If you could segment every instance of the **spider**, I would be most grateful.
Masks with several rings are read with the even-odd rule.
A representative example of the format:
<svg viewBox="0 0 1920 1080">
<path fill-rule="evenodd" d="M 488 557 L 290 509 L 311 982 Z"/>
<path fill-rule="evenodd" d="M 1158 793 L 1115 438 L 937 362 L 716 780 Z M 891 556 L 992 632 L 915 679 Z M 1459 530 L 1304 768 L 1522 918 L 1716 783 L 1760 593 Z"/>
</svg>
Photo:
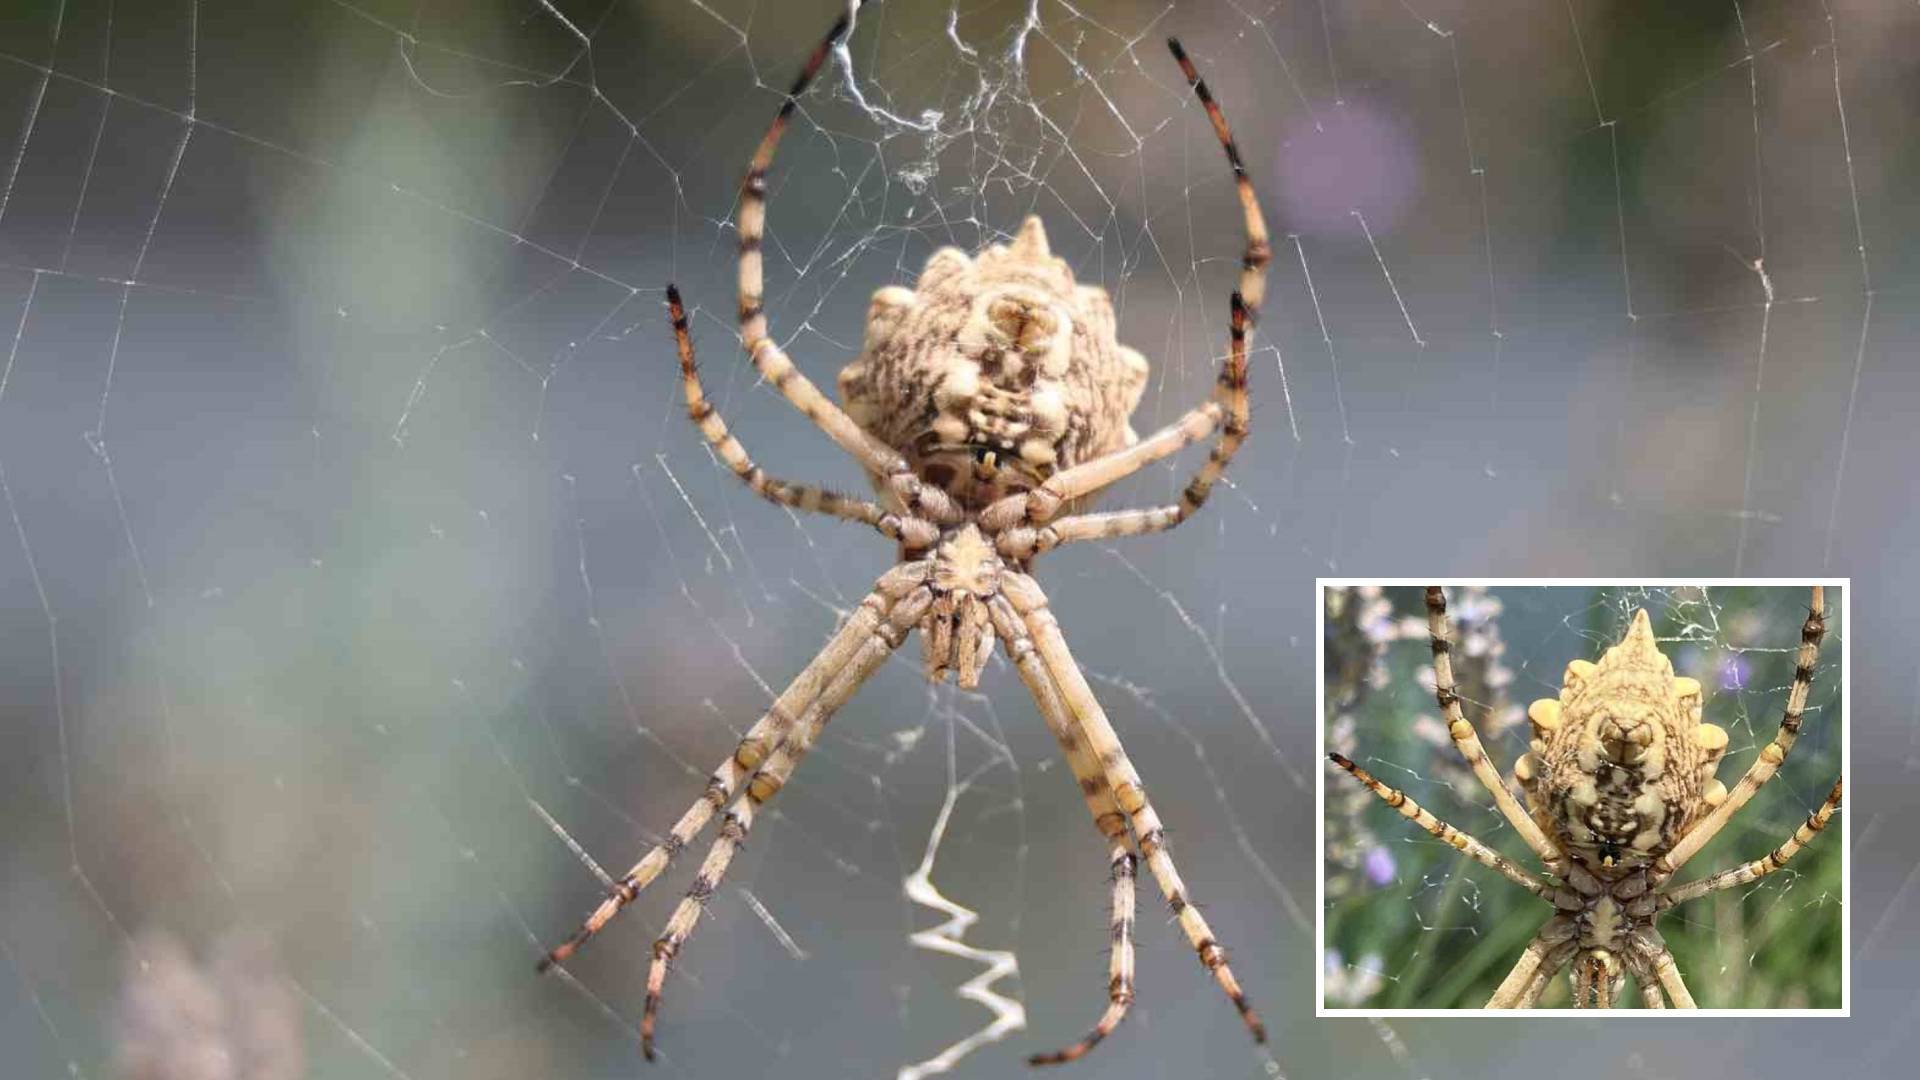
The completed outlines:
<svg viewBox="0 0 1920 1080">
<path fill-rule="evenodd" d="M 1546 867 L 1545 880 L 1443 821 L 1337 752 L 1331 761 L 1424 830 L 1551 904 L 1555 910 L 1489 999 L 1487 1009 L 1532 1009 L 1555 974 L 1569 966 L 1576 1008 L 1614 1008 L 1631 973 L 1645 1007 L 1693 1009 L 1697 1006 L 1655 924 L 1664 911 L 1687 901 L 1754 881 L 1780 869 L 1824 828 L 1841 802 L 1842 780 L 1791 837 L 1763 858 L 1679 885 L 1671 880 L 1775 774 L 1797 739 L 1825 628 L 1823 587 L 1814 585 L 1796 656 L 1795 670 L 1778 732 L 1730 791 L 1714 774 L 1729 741 L 1725 729 L 1702 721 L 1702 687 L 1696 679 L 1674 675 L 1672 664 L 1658 648 L 1646 610 L 1636 611 L 1622 640 L 1596 662 L 1575 658 L 1566 668 L 1558 697 L 1533 701 L 1527 711 L 1533 741 L 1513 768 L 1527 801 L 1523 810 L 1482 748 L 1475 727 L 1463 717 L 1452 670 L 1452 634 L 1443 590 L 1429 585 L 1424 595 L 1435 674 L 1435 696 L 1454 744 L 1507 820 Z"/>
<path fill-rule="evenodd" d="M 1108 1004 L 1089 1034 L 1063 1049 L 1030 1057 L 1036 1066 L 1078 1059 L 1116 1028 L 1134 998 L 1135 874 L 1143 859 L 1200 962 L 1230 999 L 1256 1042 L 1266 1034 L 1172 860 L 1161 820 L 1029 569 L 1035 557 L 1063 544 L 1171 530 L 1199 510 L 1248 433 L 1247 347 L 1271 250 L 1264 220 L 1227 121 L 1177 39 L 1167 45 L 1210 121 L 1232 169 L 1247 239 L 1229 311 L 1229 349 L 1210 399 L 1143 439 L 1128 424 L 1149 375 L 1146 358 L 1115 340 L 1115 313 L 1103 288 L 1077 284 L 1066 262 L 1052 255 L 1041 221 L 1029 216 L 1010 242 L 969 255 L 951 247 L 932 254 L 913 290 L 889 285 L 873 294 L 861 354 L 838 376 L 845 409 L 828 400 L 769 335 L 762 303 L 762 252 L 768 168 L 797 103 L 848 25 L 851 11 L 817 45 L 750 160 L 739 200 L 739 321 L 743 347 L 762 377 L 864 468 L 878 497 L 870 501 L 772 477 L 754 463 L 704 393 L 681 297 L 673 284 L 665 290 L 690 416 L 717 457 L 757 494 L 777 504 L 867 524 L 898 544 L 899 559 L 711 775 L 705 790 L 658 845 L 622 875 L 575 933 L 541 960 L 541 971 L 565 960 L 606 925 L 718 816 L 718 836 L 653 950 L 641 1027 L 642 1052 L 651 1061 L 664 980 L 765 802 L 785 784 L 832 716 L 915 628 L 923 635 L 925 677 L 973 688 L 998 641 L 1055 735 L 1109 850 L 1112 904 Z M 1173 506 L 1089 513 L 1084 504 L 1102 488 L 1217 432 L 1213 450 Z"/>
</svg>

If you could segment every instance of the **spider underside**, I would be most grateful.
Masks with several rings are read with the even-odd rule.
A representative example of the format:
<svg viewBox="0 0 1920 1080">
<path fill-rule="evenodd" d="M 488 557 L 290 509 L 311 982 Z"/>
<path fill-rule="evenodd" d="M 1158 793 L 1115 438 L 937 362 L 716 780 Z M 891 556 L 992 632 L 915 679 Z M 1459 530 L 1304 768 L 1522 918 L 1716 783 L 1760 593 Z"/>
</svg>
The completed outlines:
<svg viewBox="0 0 1920 1080">
<path fill-rule="evenodd" d="M 1534 701 L 1527 710 L 1532 742 L 1513 768 L 1527 805 L 1514 799 L 1462 712 L 1452 673 L 1452 639 L 1443 590 L 1431 585 L 1424 591 L 1438 702 L 1452 740 L 1502 813 L 1549 872 L 1544 880 L 1435 816 L 1340 753 L 1328 755 L 1335 764 L 1425 830 L 1550 903 L 1555 910 L 1486 1004 L 1491 1009 L 1532 1009 L 1555 974 L 1569 966 L 1576 1008 L 1613 1008 L 1631 973 L 1646 1007 L 1698 1007 L 1655 925 L 1662 912 L 1683 902 L 1756 880 L 1780 869 L 1825 826 L 1841 802 L 1842 780 L 1790 838 L 1763 858 L 1683 884 L 1670 881 L 1777 771 L 1798 736 L 1825 626 L 1824 589 L 1814 585 L 1779 732 L 1730 791 L 1714 774 L 1729 741 L 1725 729 L 1703 721 L 1700 682 L 1674 673 L 1670 660 L 1659 650 L 1645 610 L 1636 612 L 1624 637 L 1595 663 L 1580 658 L 1567 665 L 1558 697 Z"/>
<path fill-rule="evenodd" d="M 872 501 L 774 478 L 755 464 L 706 396 L 697 372 L 687 317 L 676 287 L 666 288 L 689 414 L 716 456 L 756 493 L 772 502 L 866 524 L 898 543 L 899 559 L 712 774 L 704 791 L 659 844 L 617 880 L 575 934 L 541 960 L 541 969 L 563 961 L 602 928 L 718 816 L 718 836 L 654 948 L 641 1027 L 642 1051 L 650 1058 L 665 977 L 766 801 L 784 785 L 834 713 L 913 631 L 921 632 L 925 676 L 975 686 L 996 644 L 1016 669 L 1065 755 L 1110 854 L 1112 905 L 1107 1007 L 1088 1035 L 1063 1049 L 1030 1057 L 1035 1065 L 1080 1058 L 1118 1025 L 1133 999 L 1134 874 L 1143 859 L 1197 957 L 1237 1009 L 1256 1042 L 1266 1034 L 1174 866 L 1160 819 L 1029 570 L 1035 557 L 1065 543 L 1168 531 L 1198 511 L 1248 433 L 1247 342 L 1262 296 L 1270 247 L 1263 218 L 1225 118 L 1176 39 L 1168 46 L 1207 114 L 1232 168 L 1248 237 L 1229 311 L 1229 349 L 1210 400 L 1142 439 L 1128 424 L 1148 377 L 1148 360 L 1116 340 L 1113 308 L 1103 288 L 1077 284 L 1067 263 L 1051 254 L 1043 224 L 1030 216 L 1010 241 L 970 256 L 952 247 L 933 253 L 913 289 L 888 285 L 872 297 L 862 353 L 839 374 L 844 409 L 829 400 L 771 339 L 761 301 L 767 168 L 798 101 L 850 22 L 844 15 L 816 48 L 751 159 L 738 205 L 740 336 L 759 374 L 865 469 L 876 494 Z M 1118 480 L 1209 436 L 1217 441 L 1175 505 L 1105 512 L 1086 511 L 1091 496 Z"/>
</svg>

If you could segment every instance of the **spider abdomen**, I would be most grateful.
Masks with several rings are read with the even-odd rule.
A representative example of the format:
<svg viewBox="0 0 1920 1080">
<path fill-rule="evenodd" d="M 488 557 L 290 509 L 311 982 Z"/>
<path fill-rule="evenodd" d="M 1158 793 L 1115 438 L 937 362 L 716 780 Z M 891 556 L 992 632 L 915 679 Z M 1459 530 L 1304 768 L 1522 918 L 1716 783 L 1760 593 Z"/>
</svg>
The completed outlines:
<svg viewBox="0 0 1920 1080">
<path fill-rule="evenodd" d="M 848 413 L 861 426 L 905 456 L 916 474 L 973 509 L 1038 485 L 1055 471 L 1129 446 L 1138 439 L 1128 420 L 1148 380 L 1147 362 L 1137 351 L 1118 344 L 1112 305 L 1103 288 L 1077 284 L 1067 263 L 1052 254 L 1040 219 L 1029 217 L 1009 245 L 990 245 L 973 257 L 953 248 L 940 249 L 929 260 L 914 289 L 888 285 L 876 292 L 870 305 L 862 353 L 839 374 L 838 385 Z"/>
<path fill-rule="evenodd" d="M 1596 663 L 1576 659 L 1566 670 L 1559 698 L 1535 701 L 1527 710 L 1534 734 L 1531 751 L 1517 766 L 1533 817 L 1571 859 L 1593 873 L 1612 880 L 1645 865 L 1671 848 L 1697 817 L 1726 796 L 1712 773 L 1727 740 L 1723 729 L 1701 722 L 1701 693 L 1698 681 L 1674 675 L 1671 663 L 1659 649 L 1645 611 L 1639 611 L 1624 638 Z"/>
</svg>

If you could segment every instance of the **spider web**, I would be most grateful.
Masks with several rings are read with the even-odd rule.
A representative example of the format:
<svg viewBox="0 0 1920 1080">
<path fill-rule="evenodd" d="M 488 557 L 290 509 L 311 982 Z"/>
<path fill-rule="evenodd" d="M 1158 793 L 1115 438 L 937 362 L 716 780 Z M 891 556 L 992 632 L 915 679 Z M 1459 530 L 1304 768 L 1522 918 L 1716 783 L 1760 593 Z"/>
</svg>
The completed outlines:
<svg viewBox="0 0 1920 1080">
<path fill-rule="evenodd" d="M 754 377 L 732 346 L 733 198 L 747 155 L 835 6 L 692 0 L 444 6 L 341 0 L 282 6 L 51 0 L 0 15 L 0 350 L 6 752 L 0 755 L 0 1042 L 18 1076 L 184 1075 L 216 1049 L 248 1076 L 631 1075 L 650 944 L 691 872 L 670 874 L 555 979 L 530 968 L 665 825 L 892 556 L 880 540 L 761 504 L 718 468 L 684 420 L 658 289 L 671 277 L 688 296 L 713 395 L 757 458 L 782 475 L 858 488 L 855 469 Z M 1901 4 L 1311 3 L 874 3 L 799 113 L 771 178 L 768 312 L 778 338 L 823 385 L 857 349 L 866 298 L 947 243 L 973 249 L 1037 213 L 1082 278 L 1106 286 L 1154 374 L 1136 427 L 1167 422 L 1210 388 L 1241 240 L 1225 164 L 1160 39 L 1180 33 L 1236 125 L 1277 241 L 1255 366 L 1256 436 L 1203 517 L 1173 536 L 1052 555 L 1039 568 L 1068 634 L 1169 821 L 1183 871 L 1274 1033 L 1271 1057 L 1253 1049 L 1143 885 L 1139 1003 L 1096 1067 L 1106 1075 L 1534 1075 L 1678 1075 L 1709 1066 L 1781 1078 L 1826 1065 L 1828 1049 L 1756 1020 L 1725 1041 L 1630 1024 L 1575 1056 L 1551 1022 L 1512 1025 L 1499 1048 L 1440 1024 L 1312 1020 L 1312 579 L 1317 573 L 1851 574 L 1863 593 L 1848 808 L 1859 874 L 1844 896 L 1860 961 L 1847 1043 L 1870 1072 L 1913 1052 L 1915 847 L 1897 801 L 1920 758 L 1913 631 L 1882 598 L 1912 593 L 1915 328 L 1910 156 L 1920 17 Z M 1007 1075 L 1022 1054 L 1074 1039 L 1103 1004 L 1104 855 L 1051 740 L 1002 664 L 979 695 L 926 687 L 909 655 L 864 688 L 759 826 L 667 986 L 658 1069 L 674 1075 Z M 1557 665 L 1615 628 L 1583 606 L 1524 658 Z M 1170 499 L 1184 482 L 1188 459 L 1122 484 L 1114 506 Z M 1736 656 L 1790 640 L 1770 613 L 1761 632 L 1712 630 Z M 1801 902 L 1768 885 L 1739 906 Z"/>
</svg>

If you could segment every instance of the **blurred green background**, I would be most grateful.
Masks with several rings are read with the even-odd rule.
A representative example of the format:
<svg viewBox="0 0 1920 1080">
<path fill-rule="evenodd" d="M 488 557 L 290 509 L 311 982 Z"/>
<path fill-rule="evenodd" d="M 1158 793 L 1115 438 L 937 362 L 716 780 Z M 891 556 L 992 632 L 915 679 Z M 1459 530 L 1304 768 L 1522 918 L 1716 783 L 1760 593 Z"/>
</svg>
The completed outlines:
<svg viewBox="0 0 1920 1080">
<path fill-rule="evenodd" d="M 1718 774 L 1731 787 L 1777 730 L 1808 600 L 1804 587 L 1455 587 L 1450 590 L 1462 708 L 1519 798 L 1511 766 L 1527 748 L 1526 706 L 1556 693 L 1568 660 L 1595 660 L 1622 635 L 1634 609 L 1646 609 L 1677 674 L 1698 678 L 1706 692 L 1705 721 L 1723 726 L 1731 738 Z M 1326 780 L 1328 1007 L 1481 1008 L 1549 913 L 1546 905 L 1420 830 L 1344 774 L 1330 771 Z M 1424 604 L 1418 587 L 1352 587 L 1326 592 L 1326 742 L 1448 822 L 1473 834 L 1527 868 L 1539 867 L 1452 747 L 1434 703 Z M 1785 869 L 1751 885 L 1706 896 L 1664 915 L 1659 924 L 1698 1003 L 1711 1008 L 1837 1008 L 1841 1007 L 1845 834 L 1838 819 Z M 1840 673 L 1847 639 L 1839 588 L 1827 590 L 1828 630 L 1802 736 L 1776 777 L 1683 872 L 1682 882 L 1758 859 L 1792 835 L 1840 775 L 1845 724 Z M 1556 977 L 1540 1007 L 1572 1008 L 1567 977 Z"/>
</svg>

